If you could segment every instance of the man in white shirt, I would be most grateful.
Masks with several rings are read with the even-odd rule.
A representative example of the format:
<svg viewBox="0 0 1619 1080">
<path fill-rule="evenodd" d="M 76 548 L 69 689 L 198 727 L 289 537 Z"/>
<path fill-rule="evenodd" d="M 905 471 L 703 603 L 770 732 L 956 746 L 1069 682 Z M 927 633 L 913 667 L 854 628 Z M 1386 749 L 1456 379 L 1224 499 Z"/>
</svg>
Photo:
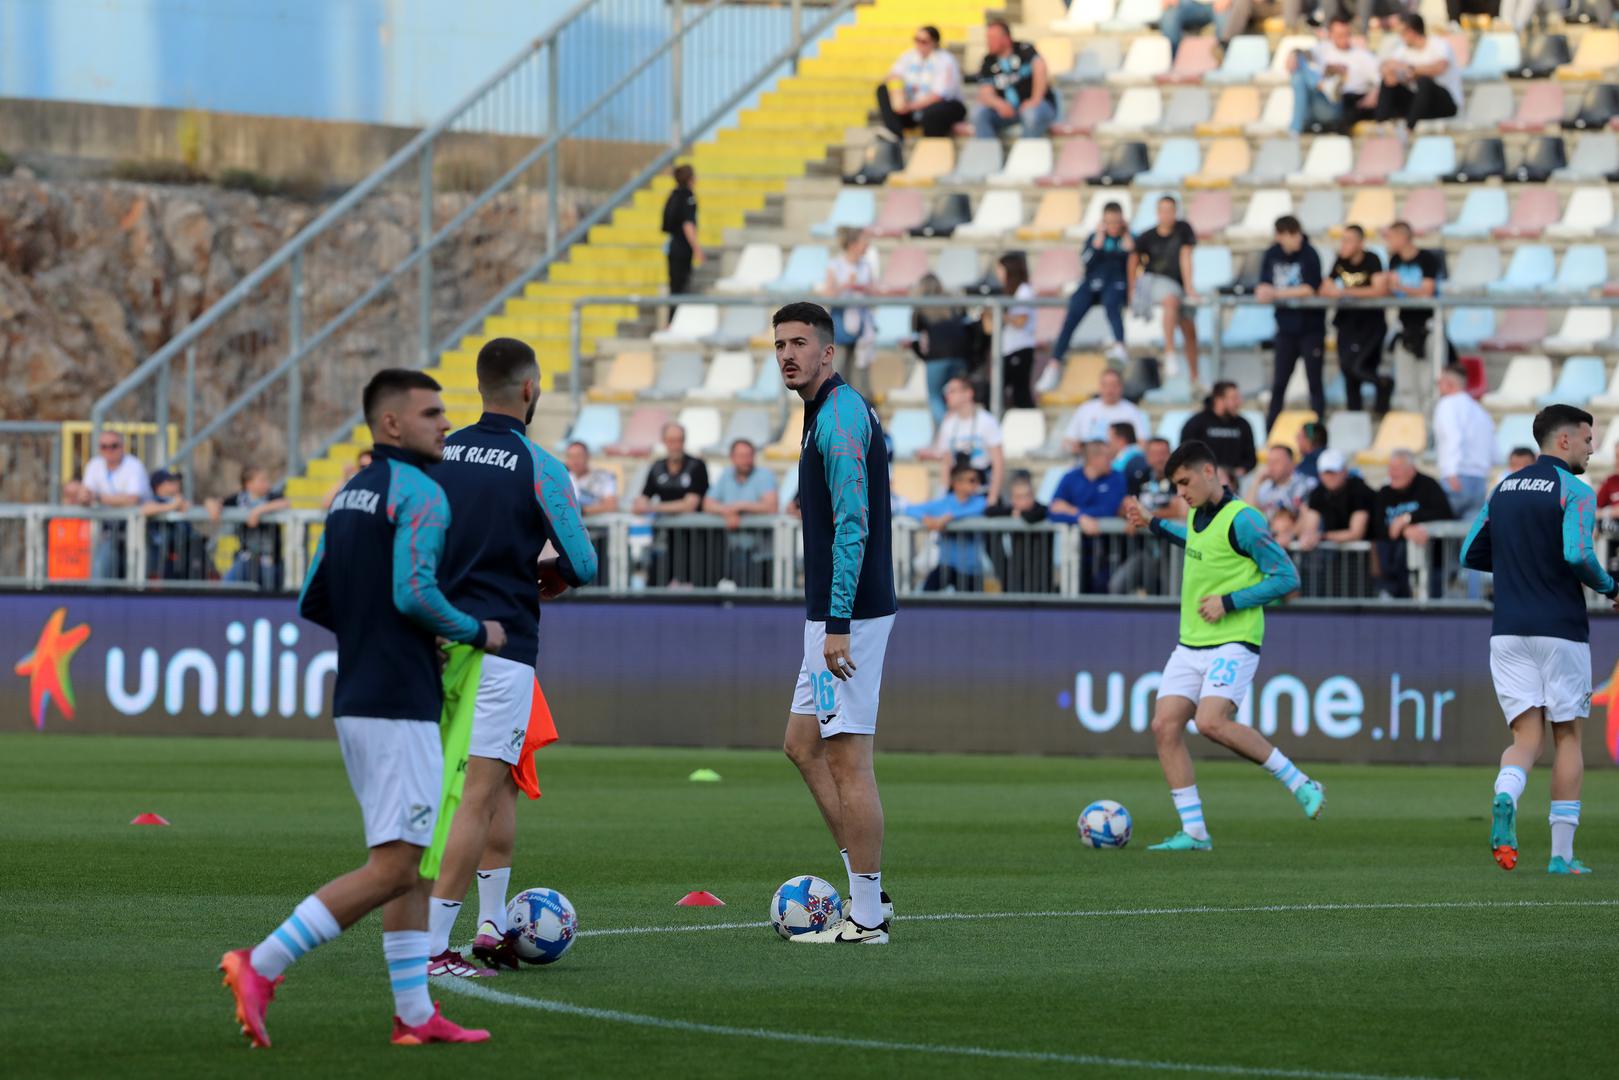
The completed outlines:
<svg viewBox="0 0 1619 1080">
<path fill-rule="evenodd" d="M 961 98 L 962 77 L 959 66 L 951 52 L 940 47 L 940 30 L 932 25 L 920 27 L 915 33 L 913 47 L 898 58 L 877 90 L 877 101 L 883 124 L 883 133 L 891 134 L 895 140 L 902 140 L 908 128 L 919 127 L 925 137 L 950 137 L 955 124 L 962 122 L 967 114 Z M 887 84 L 891 79 L 902 83 L 899 100 L 894 100 Z"/>
<path fill-rule="evenodd" d="M 963 461 L 979 472 L 986 483 L 986 500 L 988 505 L 997 505 L 1002 491 L 1005 469 L 1002 429 L 993 414 L 976 402 L 970 383 L 964 378 L 957 377 L 945 385 L 947 414 L 939 426 L 933 446 L 918 452 L 918 458 L 945 461 L 947 477 L 957 463 Z"/>
<path fill-rule="evenodd" d="M 565 451 L 565 464 L 570 475 L 581 514 L 585 516 L 616 512 L 618 508 L 617 478 L 611 471 L 604 469 L 592 469 L 589 449 L 584 443 L 576 441 L 569 444 Z"/>
<path fill-rule="evenodd" d="M 1439 400 L 1435 408 L 1434 432 L 1440 478 L 1458 520 L 1471 521 L 1483 506 L 1487 493 L 1488 477 L 1495 460 L 1495 430 L 1490 414 L 1466 391 L 1467 377 L 1465 369 L 1458 365 L 1444 368 L 1438 380 Z"/>
<path fill-rule="evenodd" d="M 97 445 L 97 456 L 88 463 L 84 471 L 83 484 L 94 505 L 112 508 L 138 507 L 153 496 L 147 470 L 139 459 L 126 451 L 123 434 L 103 429 Z M 125 522 L 108 522 L 103 525 L 92 558 L 92 574 L 97 579 L 117 579 L 123 576 L 126 527 Z"/>
<path fill-rule="evenodd" d="M 1297 50 L 1288 57 L 1294 93 L 1292 131 L 1304 134 L 1314 123 L 1324 130 L 1348 132 L 1355 123 L 1370 116 L 1377 99 L 1381 76 L 1377 58 L 1368 48 L 1354 43 L 1349 18 L 1339 14 L 1329 24 L 1328 35 L 1308 51 Z"/>
<path fill-rule="evenodd" d="M 1449 118 L 1457 115 L 1463 92 L 1461 76 L 1454 53 L 1448 41 L 1441 37 L 1428 35 L 1422 15 L 1411 12 L 1395 17 L 1402 45 L 1382 65 L 1382 85 L 1374 115 L 1378 121 L 1404 120 L 1409 130 L 1422 120 Z"/>
<path fill-rule="evenodd" d="M 1112 424 L 1123 422 L 1132 424 L 1139 436 L 1152 432 L 1152 426 L 1143 411 L 1123 396 L 1123 380 L 1119 372 L 1109 368 L 1102 372 L 1099 385 L 1099 396 L 1080 405 L 1065 427 L 1063 435 L 1063 445 L 1070 454 L 1077 455 L 1085 442 L 1104 441 Z"/>
</svg>

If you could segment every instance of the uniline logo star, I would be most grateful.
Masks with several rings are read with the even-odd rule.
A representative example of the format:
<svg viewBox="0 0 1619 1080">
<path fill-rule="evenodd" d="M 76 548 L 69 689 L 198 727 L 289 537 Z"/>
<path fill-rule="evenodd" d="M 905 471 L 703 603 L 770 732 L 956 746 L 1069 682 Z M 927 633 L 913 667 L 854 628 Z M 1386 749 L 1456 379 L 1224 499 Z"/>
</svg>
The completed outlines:
<svg viewBox="0 0 1619 1080">
<path fill-rule="evenodd" d="M 43 730 L 49 705 L 53 700 L 65 719 L 73 720 L 75 702 L 69 670 L 70 659 L 92 632 L 87 624 L 63 632 L 66 610 L 63 606 L 55 610 L 47 621 L 33 651 L 18 661 L 14 669 L 16 675 L 29 677 L 30 693 L 30 709 L 37 730 Z"/>
</svg>

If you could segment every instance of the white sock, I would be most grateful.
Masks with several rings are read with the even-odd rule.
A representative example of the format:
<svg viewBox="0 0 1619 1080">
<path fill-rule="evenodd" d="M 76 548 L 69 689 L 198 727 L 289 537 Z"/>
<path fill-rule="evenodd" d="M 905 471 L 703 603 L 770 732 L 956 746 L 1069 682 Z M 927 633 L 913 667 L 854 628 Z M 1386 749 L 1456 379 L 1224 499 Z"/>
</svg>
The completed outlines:
<svg viewBox="0 0 1619 1080">
<path fill-rule="evenodd" d="M 462 901 L 452 901 L 435 896 L 430 899 L 429 919 L 430 925 L 428 948 L 430 956 L 438 956 L 448 950 L 450 936 L 462 905 Z"/>
<path fill-rule="evenodd" d="M 1209 840 L 1210 836 L 1204 820 L 1201 804 L 1196 785 L 1171 790 L 1172 799 L 1182 822 L 1182 829 L 1190 836 L 1198 840 Z"/>
<path fill-rule="evenodd" d="M 336 938 L 341 932 L 341 928 L 324 904 L 313 894 L 300 902 L 289 917 L 251 952 L 251 963 L 256 972 L 271 980 L 278 977 L 296 960 L 312 949 Z"/>
<path fill-rule="evenodd" d="M 510 866 L 489 870 L 477 870 L 477 879 L 479 898 L 479 923 L 492 922 L 500 933 L 507 931 L 506 902 L 511 870 Z"/>
<path fill-rule="evenodd" d="M 1552 845 L 1552 856 L 1572 861 L 1574 835 L 1579 823 L 1581 805 L 1579 800 L 1553 800 L 1550 805 L 1549 823 L 1551 827 Z"/>
<path fill-rule="evenodd" d="M 428 990 L 428 933 L 420 930 L 385 932 L 383 936 L 383 949 L 395 1001 L 395 1015 L 407 1025 L 416 1026 L 423 1024 L 433 1016 L 433 1007 Z"/>
<path fill-rule="evenodd" d="M 850 862 L 847 848 L 840 848 L 840 853 L 846 872 L 847 880 L 849 884 L 849 891 L 847 895 L 852 902 L 854 891 L 854 880 L 855 876 Z"/>
<path fill-rule="evenodd" d="M 1495 781 L 1494 794 L 1506 793 L 1510 796 L 1515 808 L 1526 787 L 1527 779 L 1525 769 L 1513 766 L 1502 766 Z"/>
<path fill-rule="evenodd" d="M 1300 770 L 1279 749 L 1273 749 L 1263 766 L 1267 771 L 1286 786 L 1290 792 L 1295 792 L 1308 781 L 1309 777 Z"/>
<path fill-rule="evenodd" d="M 851 877 L 851 904 L 847 916 L 864 928 L 878 928 L 882 923 L 881 900 L 881 871 L 873 873 L 853 873 Z"/>
</svg>

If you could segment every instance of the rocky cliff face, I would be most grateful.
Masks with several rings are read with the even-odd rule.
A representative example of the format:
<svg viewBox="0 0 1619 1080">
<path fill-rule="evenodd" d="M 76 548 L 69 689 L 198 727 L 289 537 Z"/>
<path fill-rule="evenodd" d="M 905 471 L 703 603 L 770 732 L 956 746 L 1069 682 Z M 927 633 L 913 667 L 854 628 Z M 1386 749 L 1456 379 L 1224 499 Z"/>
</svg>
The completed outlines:
<svg viewBox="0 0 1619 1080">
<path fill-rule="evenodd" d="M 55 420 L 87 419 L 92 403 L 226 293 L 320 212 L 306 203 L 196 186 L 175 187 L 107 181 L 41 181 L 22 168 L 0 182 L 0 419 Z M 485 206 L 434 260 L 433 323 L 435 337 L 443 335 L 542 253 L 546 212 L 543 195 L 514 193 Z M 351 329 L 303 366 L 305 414 L 302 447 L 308 452 L 355 408 L 364 379 L 377 367 L 417 360 L 417 279 L 413 272 L 364 309 Z M 380 193 L 314 247 L 305 263 L 304 336 L 315 333 L 413 248 L 418 225 L 414 193 Z M 287 355 L 288 281 L 284 273 L 272 278 L 255 302 L 208 333 L 198 353 L 199 423 L 204 422 Z M 286 403 L 279 391 L 231 423 L 230 434 L 198 458 L 198 492 L 231 490 L 239 466 L 253 459 L 281 469 L 286 449 Z M 41 498 L 47 482 L 43 442 L 0 437 L 0 502 Z M 154 395 L 147 392 L 119 407 L 122 420 L 152 420 Z M 464 195 L 439 195 L 432 209 L 440 227 L 470 200 Z M 171 419 L 178 424 L 184 408 L 177 365 L 171 395 Z M 563 230 L 577 218 L 573 207 L 564 204 Z"/>
</svg>

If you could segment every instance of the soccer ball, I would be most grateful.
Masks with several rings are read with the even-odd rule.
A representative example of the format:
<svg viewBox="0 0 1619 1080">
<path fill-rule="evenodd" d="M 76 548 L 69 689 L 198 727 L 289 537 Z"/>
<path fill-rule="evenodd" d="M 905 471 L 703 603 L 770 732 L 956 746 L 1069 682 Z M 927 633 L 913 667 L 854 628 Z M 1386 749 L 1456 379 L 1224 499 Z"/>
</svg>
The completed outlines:
<svg viewBox="0 0 1619 1080">
<path fill-rule="evenodd" d="M 1078 830 L 1081 841 L 1094 848 L 1123 848 L 1130 839 L 1132 825 L 1129 813 L 1122 805 L 1111 800 L 1098 800 L 1085 808 L 1078 819 Z"/>
<path fill-rule="evenodd" d="M 517 955 L 525 962 L 541 965 L 552 963 L 560 959 L 572 945 L 577 931 L 577 917 L 573 906 L 565 896 L 555 890 L 544 888 L 531 888 L 518 893 L 507 905 L 507 919 Z"/>
<path fill-rule="evenodd" d="M 770 909 L 770 921 L 776 932 L 784 939 L 825 929 L 842 920 L 843 903 L 839 894 L 829 882 L 815 876 L 803 875 L 789 879 L 779 887 L 772 899 Z"/>
</svg>

